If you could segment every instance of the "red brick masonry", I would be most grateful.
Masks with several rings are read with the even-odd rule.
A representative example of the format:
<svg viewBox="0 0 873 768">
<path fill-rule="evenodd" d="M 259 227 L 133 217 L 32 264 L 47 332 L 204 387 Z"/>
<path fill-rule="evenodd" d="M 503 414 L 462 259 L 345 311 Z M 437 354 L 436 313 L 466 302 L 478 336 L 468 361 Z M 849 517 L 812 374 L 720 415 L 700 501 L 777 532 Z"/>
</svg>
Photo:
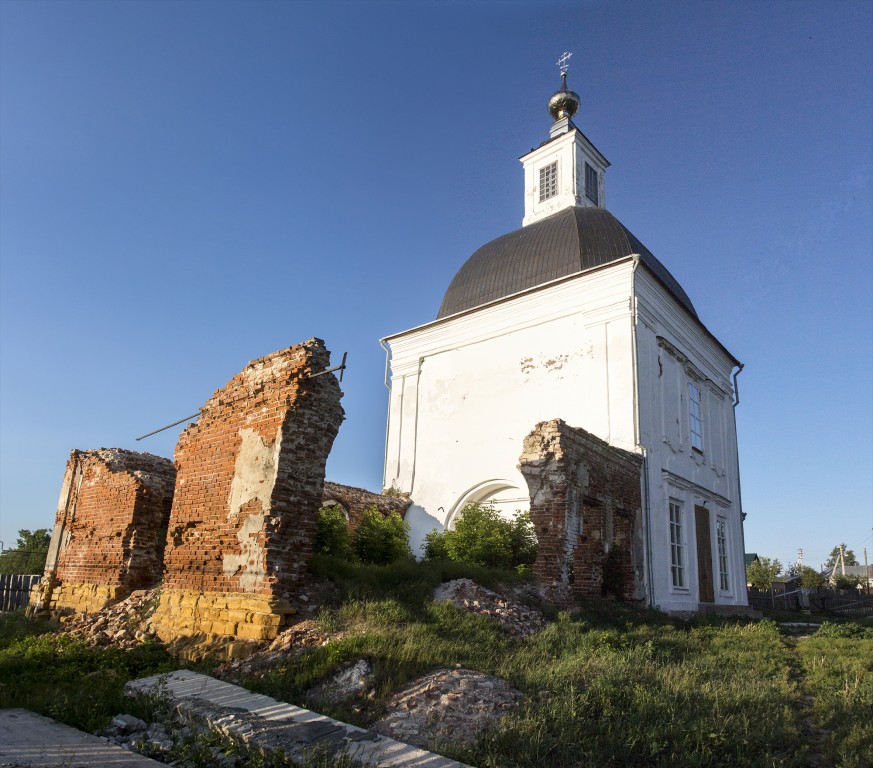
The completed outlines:
<svg viewBox="0 0 873 768">
<path fill-rule="evenodd" d="M 612 594 L 632 601 L 643 598 L 641 516 L 641 475 L 642 457 L 614 447 L 582 429 L 570 427 L 560 419 L 539 423 L 525 439 L 519 468 L 528 485 L 531 499 L 530 514 L 539 543 L 538 556 L 533 568 L 536 579 L 559 603 L 568 604 L 579 598 Z"/>
<path fill-rule="evenodd" d="M 339 484 L 325 481 L 322 499 L 322 506 L 340 506 L 348 516 L 350 530 L 354 531 L 360 523 L 365 510 L 374 506 L 386 517 L 392 512 L 396 512 L 403 518 L 412 503 L 410 499 L 373 493 L 364 489 Z"/>
<path fill-rule="evenodd" d="M 165 589 L 247 593 L 285 599 L 295 590 L 311 553 L 317 515 L 321 505 L 325 463 L 343 417 L 339 384 L 333 373 L 309 378 L 329 367 L 329 353 L 317 338 L 253 361 L 205 403 L 197 422 L 181 434 L 175 453 L 178 474 L 165 557 Z"/>
<path fill-rule="evenodd" d="M 67 463 L 39 602 L 41 607 L 70 608 L 77 610 L 94 610 L 111 600 L 121 598 L 133 590 L 153 585 L 160 579 L 163 551 L 176 474 L 171 460 L 153 455 L 118 449 L 100 449 L 86 451 L 73 450 Z"/>
</svg>

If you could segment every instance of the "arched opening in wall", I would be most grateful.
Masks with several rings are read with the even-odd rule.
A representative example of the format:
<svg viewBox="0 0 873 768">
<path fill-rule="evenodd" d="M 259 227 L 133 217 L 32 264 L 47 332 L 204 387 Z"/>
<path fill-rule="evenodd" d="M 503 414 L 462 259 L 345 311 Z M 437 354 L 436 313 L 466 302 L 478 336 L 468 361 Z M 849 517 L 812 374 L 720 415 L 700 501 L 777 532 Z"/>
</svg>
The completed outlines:
<svg viewBox="0 0 873 768">
<path fill-rule="evenodd" d="M 349 522 L 349 515 L 348 511 L 344 505 L 337 501 L 332 499 L 324 499 L 321 505 L 321 509 L 324 509 L 334 507 L 338 508 L 342 513 L 347 523 Z"/>
<path fill-rule="evenodd" d="M 469 504 L 477 502 L 493 506 L 504 519 L 511 520 L 516 511 L 530 511 L 530 499 L 526 489 L 521 489 L 512 482 L 505 479 L 491 479 L 473 486 L 460 496 L 450 510 L 445 523 L 446 529 L 453 529 L 455 521 L 465 507 Z"/>
</svg>

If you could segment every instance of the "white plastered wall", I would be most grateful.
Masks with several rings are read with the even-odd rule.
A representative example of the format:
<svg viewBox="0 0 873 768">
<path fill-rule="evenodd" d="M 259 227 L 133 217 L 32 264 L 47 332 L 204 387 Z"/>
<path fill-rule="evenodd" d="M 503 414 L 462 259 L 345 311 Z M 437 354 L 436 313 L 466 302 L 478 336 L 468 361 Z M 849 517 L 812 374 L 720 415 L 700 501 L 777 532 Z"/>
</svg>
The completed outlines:
<svg viewBox="0 0 873 768">
<path fill-rule="evenodd" d="M 556 213 L 570 206 L 596 206 L 585 194 L 585 163 L 589 163 L 598 172 L 598 207 L 605 207 L 604 173 L 609 163 L 580 132 L 573 130 L 550 141 L 521 158 L 524 170 L 525 214 L 522 224 L 526 226 Z M 552 163 L 557 163 L 557 195 L 540 202 L 539 170 Z"/>
<path fill-rule="evenodd" d="M 414 503 L 408 514 L 414 552 L 429 529 L 451 523 L 452 515 L 468 501 L 494 499 L 503 513 L 526 508 L 527 486 L 517 468 L 523 439 L 539 421 L 560 417 L 573 426 L 581 426 L 614 445 L 629 450 L 635 450 L 634 415 L 632 264 L 631 258 L 441 321 L 386 339 L 391 351 L 391 386 L 385 484 L 411 493 Z"/>
<path fill-rule="evenodd" d="M 714 600 L 715 604 L 747 605 L 736 437 L 731 376 L 735 362 L 676 302 L 648 271 L 640 267 L 635 276 L 638 313 L 637 342 L 640 443 L 647 447 L 648 523 L 652 602 L 666 610 L 696 610 L 699 601 L 698 562 L 694 506 L 705 506 L 710 516 L 710 557 L 713 564 Z M 685 589 L 673 587 L 671 576 L 669 506 L 671 498 L 682 505 L 684 522 L 683 542 L 687 580 Z M 693 379 L 700 390 L 703 427 L 703 452 L 693 450 L 690 441 L 688 381 Z M 716 525 L 721 518 L 725 523 L 728 564 L 728 590 L 720 589 Z"/>
<path fill-rule="evenodd" d="M 414 503 L 407 515 L 415 552 L 429 529 L 448 524 L 466 502 L 490 499 L 506 514 L 525 507 L 526 484 L 517 469 L 523 439 L 537 422 L 558 417 L 624 449 L 638 452 L 645 445 L 644 520 L 649 536 L 646 554 L 650 601 L 666 610 L 696 610 L 699 603 L 694 505 L 709 509 L 715 603 L 746 605 L 746 598 L 731 378 L 734 361 L 647 271 L 630 258 L 386 339 L 391 352 L 391 388 L 384 485 L 411 492 Z M 686 589 L 672 588 L 668 504 L 671 498 L 683 503 Z M 690 448 L 687 382 L 692 374 L 700 386 L 705 450 L 699 454 Z M 716 530 L 718 519 L 726 521 L 729 589 L 720 590 Z"/>
</svg>

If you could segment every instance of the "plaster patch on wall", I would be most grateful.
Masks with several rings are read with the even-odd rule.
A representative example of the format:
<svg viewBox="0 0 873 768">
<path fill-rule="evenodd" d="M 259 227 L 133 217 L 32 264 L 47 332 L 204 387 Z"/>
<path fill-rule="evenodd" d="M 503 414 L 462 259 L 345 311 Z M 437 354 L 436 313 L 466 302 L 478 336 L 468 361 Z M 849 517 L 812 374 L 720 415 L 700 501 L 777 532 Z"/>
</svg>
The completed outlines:
<svg viewBox="0 0 873 768">
<path fill-rule="evenodd" d="M 264 530 L 265 514 L 261 513 L 249 513 L 236 535 L 240 545 L 240 554 L 236 555 L 224 554 L 223 559 L 223 573 L 228 576 L 233 576 L 239 573 L 239 585 L 245 592 L 254 592 L 260 585 L 265 575 L 266 553 L 260 535 Z"/>
<path fill-rule="evenodd" d="M 242 440 L 236 457 L 234 471 L 228 503 L 229 509 L 228 518 L 238 515 L 242 506 L 254 499 L 259 501 L 262 509 L 269 509 L 273 489 L 276 483 L 281 445 L 281 427 L 277 432 L 275 440 L 270 445 L 252 428 L 241 428 L 239 433 Z"/>
<path fill-rule="evenodd" d="M 531 374 L 538 369 L 548 372 L 555 372 L 559 371 L 575 357 L 580 356 L 578 354 L 562 354 L 550 356 L 540 354 L 536 358 L 528 356 L 520 359 L 520 369 L 526 384 L 531 381 L 530 373 Z M 559 375 L 558 378 L 563 378 L 563 375 Z"/>
<path fill-rule="evenodd" d="M 262 534 L 264 530 L 265 516 L 263 510 L 270 509 L 271 498 L 278 473 L 279 455 L 281 447 L 281 426 L 274 441 L 268 444 L 261 435 L 251 428 L 240 428 L 241 443 L 236 457 L 228 504 L 229 508 L 228 518 L 232 520 L 244 512 L 243 507 L 257 508 L 261 511 L 249 511 L 235 535 L 241 546 L 239 554 L 224 554 L 222 561 L 223 574 L 230 577 L 239 574 L 239 585 L 245 592 L 253 592 L 260 586 L 265 574 L 266 556 Z"/>
</svg>

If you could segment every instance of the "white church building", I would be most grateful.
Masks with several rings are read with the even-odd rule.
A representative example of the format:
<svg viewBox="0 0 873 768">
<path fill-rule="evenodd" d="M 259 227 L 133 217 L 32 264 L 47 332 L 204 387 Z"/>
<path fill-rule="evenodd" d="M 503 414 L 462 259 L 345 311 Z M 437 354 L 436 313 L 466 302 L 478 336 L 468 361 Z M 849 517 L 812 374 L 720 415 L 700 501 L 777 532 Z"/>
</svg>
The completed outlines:
<svg viewBox="0 0 873 768">
<path fill-rule="evenodd" d="M 567 88 L 565 71 L 561 88 L 548 103 L 554 121 L 547 141 L 521 158 L 524 172 L 524 216 L 521 227 L 482 246 L 463 265 L 449 284 L 435 321 L 383 338 L 391 368 L 384 485 L 410 494 L 414 504 L 407 514 L 414 550 L 433 527 L 449 526 L 469 501 L 490 502 L 507 515 L 529 506 L 528 488 L 518 468 L 523 440 L 538 422 L 557 418 L 584 429 L 613 446 L 642 456 L 641 508 L 646 603 L 669 611 L 699 610 L 702 604 L 747 605 L 735 413 L 735 383 L 742 365 L 704 325 L 687 294 L 663 264 L 604 207 L 607 160 L 572 122 L 580 98 Z"/>
</svg>

